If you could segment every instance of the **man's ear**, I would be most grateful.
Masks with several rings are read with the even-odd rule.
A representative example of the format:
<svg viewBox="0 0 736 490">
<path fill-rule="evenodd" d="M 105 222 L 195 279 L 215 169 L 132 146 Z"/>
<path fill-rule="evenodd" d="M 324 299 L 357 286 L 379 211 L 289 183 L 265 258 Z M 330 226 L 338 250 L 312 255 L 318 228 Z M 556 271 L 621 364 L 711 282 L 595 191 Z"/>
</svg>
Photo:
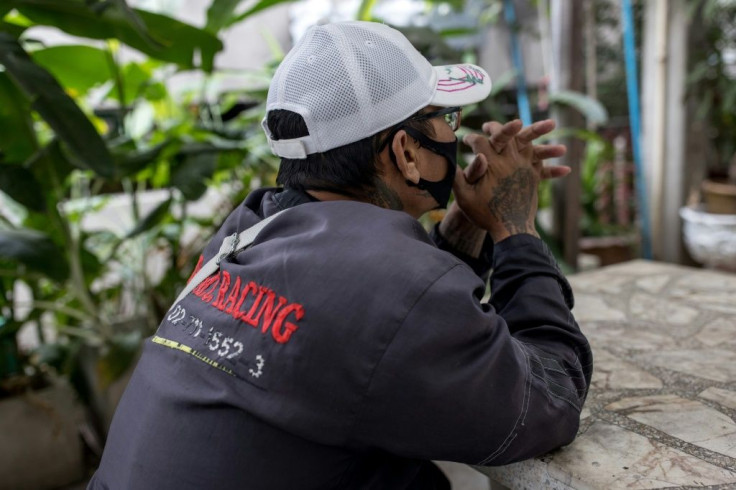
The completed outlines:
<svg viewBox="0 0 736 490">
<path fill-rule="evenodd" d="M 417 167 L 418 149 L 413 139 L 409 138 L 408 134 L 403 130 L 399 130 L 394 136 L 391 145 L 396 161 L 396 165 L 399 171 L 405 179 L 418 184 L 420 178 L 420 174 Z"/>
</svg>

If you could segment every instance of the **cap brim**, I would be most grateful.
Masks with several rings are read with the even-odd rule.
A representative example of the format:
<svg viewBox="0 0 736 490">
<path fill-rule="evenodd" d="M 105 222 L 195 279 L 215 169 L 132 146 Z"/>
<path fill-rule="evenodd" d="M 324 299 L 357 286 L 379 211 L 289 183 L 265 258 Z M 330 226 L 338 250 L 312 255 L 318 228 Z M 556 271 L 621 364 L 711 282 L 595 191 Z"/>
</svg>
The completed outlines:
<svg viewBox="0 0 736 490">
<path fill-rule="evenodd" d="M 479 102 L 488 97 L 492 86 L 490 77 L 486 71 L 478 66 L 470 64 L 458 64 L 433 67 L 437 77 L 435 92 L 430 104 L 443 107 L 462 106 Z"/>
</svg>

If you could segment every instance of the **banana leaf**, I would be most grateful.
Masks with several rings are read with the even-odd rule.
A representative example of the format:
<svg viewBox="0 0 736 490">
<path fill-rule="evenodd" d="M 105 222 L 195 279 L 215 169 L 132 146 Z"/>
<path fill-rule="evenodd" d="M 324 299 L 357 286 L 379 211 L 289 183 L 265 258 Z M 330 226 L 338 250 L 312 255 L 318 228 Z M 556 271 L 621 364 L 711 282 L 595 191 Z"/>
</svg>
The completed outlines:
<svg viewBox="0 0 736 490">
<path fill-rule="evenodd" d="M 25 265 L 28 269 L 42 274 L 58 282 L 64 281 L 69 275 L 69 268 L 64 251 L 60 248 L 45 234 L 39 231 L 23 229 L 5 229 L 0 231 L 0 258 L 7 259 Z"/>
<path fill-rule="evenodd" d="M 114 169 L 112 157 L 100 135 L 87 117 L 53 77 L 33 61 L 14 38 L 6 33 L 0 32 L 0 62 L 16 85 L 32 100 L 31 108 L 39 113 L 54 131 L 60 140 L 66 144 L 74 158 L 74 163 L 81 167 L 90 169 L 104 177 L 112 177 Z"/>
<path fill-rule="evenodd" d="M 0 161 L 7 162 L 23 162 L 36 150 L 37 144 L 32 124 L 30 102 L 9 78 L 7 72 L 0 72 L 0 129 Z"/>
<path fill-rule="evenodd" d="M 167 16 L 129 7 L 121 0 L 92 3 L 84 0 L 15 0 L 17 10 L 37 24 L 54 26 L 72 35 L 96 39 L 108 39 L 115 38 L 153 58 L 174 63 L 186 68 L 196 68 L 201 56 L 201 67 L 208 72 L 212 72 L 215 56 L 223 47 L 222 42 L 213 34 Z"/>
<path fill-rule="evenodd" d="M 63 45 L 50 47 L 32 52 L 31 56 L 34 61 L 52 74 L 67 91 L 79 95 L 85 94 L 88 90 L 113 78 L 113 74 L 108 61 L 108 55 L 104 50 L 90 46 L 78 45 Z"/>
<path fill-rule="evenodd" d="M 24 167 L 19 165 L 0 165 L 0 190 L 19 203 L 31 210 L 41 212 L 45 210 L 45 199 L 42 186 L 31 171 Z"/>
</svg>

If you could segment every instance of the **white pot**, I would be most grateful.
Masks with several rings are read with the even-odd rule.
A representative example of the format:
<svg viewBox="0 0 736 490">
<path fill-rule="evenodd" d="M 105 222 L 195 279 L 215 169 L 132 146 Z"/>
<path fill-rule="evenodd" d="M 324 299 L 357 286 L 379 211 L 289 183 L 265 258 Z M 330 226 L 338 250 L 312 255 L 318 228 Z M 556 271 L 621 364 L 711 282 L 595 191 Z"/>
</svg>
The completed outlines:
<svg viewBox="0 0 736 490">
<path fill-rule="evenodd" d="M 702 205 L 683 207 L 679 211 L 684 223 L 683 232 L 685 244 L 690 254 L 695 260 L 709 268 L 732 271 L 736 272 L 736 215 L 705 213 Z"/>
</svg>

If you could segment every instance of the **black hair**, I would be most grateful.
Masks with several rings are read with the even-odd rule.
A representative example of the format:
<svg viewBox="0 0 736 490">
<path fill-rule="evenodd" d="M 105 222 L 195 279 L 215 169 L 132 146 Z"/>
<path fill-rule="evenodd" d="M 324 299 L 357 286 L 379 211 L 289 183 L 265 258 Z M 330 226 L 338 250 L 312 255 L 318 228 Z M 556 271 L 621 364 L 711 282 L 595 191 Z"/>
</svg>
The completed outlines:
<svg viewBox="0 0 736 490">
<path fill-rule="evenodd" d="M 353 143 L 332 149 L 325 152 L 308 155 L 305 159 L 294 159 L 282 158 L 277 177 L 277 183 L 282 186 L 302 190 L 318 190 L 332 192 L 363 200 L 370 201 L 375 191 L 375 183 L 380 174 L 376 164 L 378 155 L 382 149 L 385 137 L 394 135 L 398 126 L 407 125 L 421 131 L 429 136 L 435 135 L 431 122 L 427 120 L 420 121 L 408 121 Z M 267 125 L 274 140 L 298 138 L 309 135 L 305 122 L 299 114 L 285 110 L 270 110 L 267 116 Z"/>
</svg>

